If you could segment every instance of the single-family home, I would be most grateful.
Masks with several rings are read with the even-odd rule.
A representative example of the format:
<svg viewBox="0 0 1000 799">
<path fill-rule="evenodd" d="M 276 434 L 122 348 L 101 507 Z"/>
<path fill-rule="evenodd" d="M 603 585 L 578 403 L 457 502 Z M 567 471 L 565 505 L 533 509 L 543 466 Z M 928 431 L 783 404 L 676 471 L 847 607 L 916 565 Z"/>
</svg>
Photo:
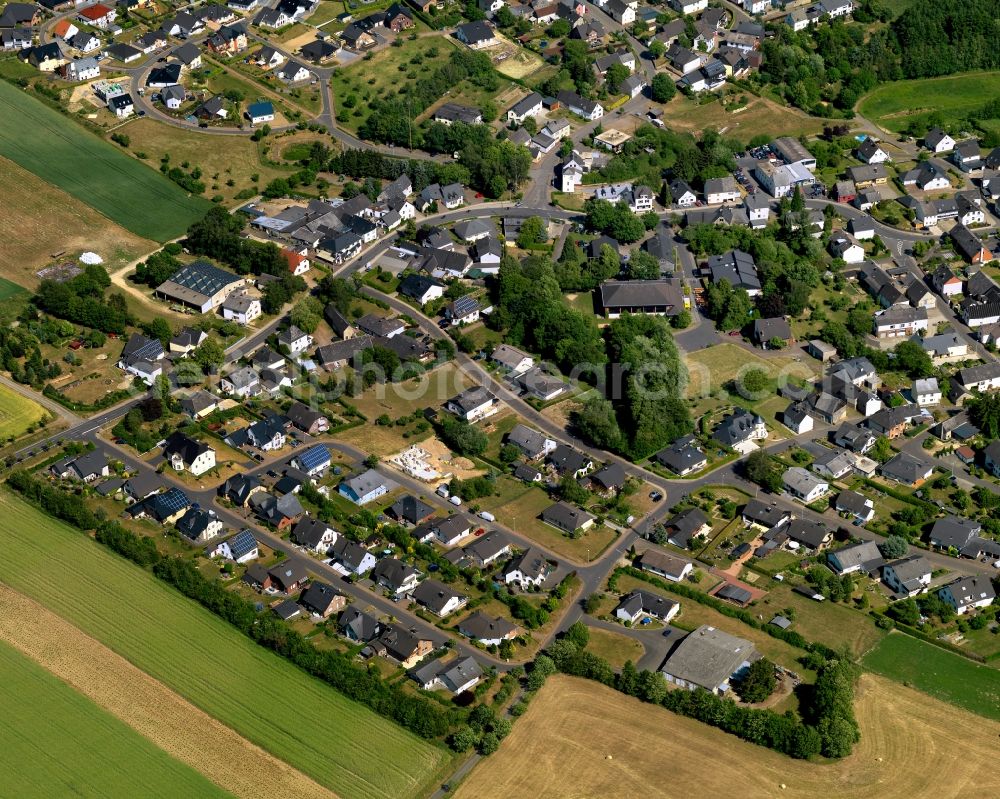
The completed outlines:
<svg viewBox="0 0 1000 799">
<path fill-rule="evenodd" d="M 752 643 L 707 625 L 702 625 L 683 639 L 668 657 L 661 668 L 665 678 L 671 684 L 690 690 L 701 688 L 717 695 L 724 695 L 729 689 L 731 681 L 740 677 L 755 659 L 760 657 Z"/>
<path fill-rule="evenodd" d="M 445 404 L 444 409 L 466 422 L 472 424 L 495 414 L 500 410 L 500 404 L 497 397 L 482 387 L 473 387 L 448 400 Z"/>
<path fill-rule="evenodd" d="M 508 585 L 517 584 L 523 590 L 542 585 L 551 572 L 552 568 L 548 561 L 539 550 L 530 547 L 520 554 L 514 557 L 503 571 L 504 583 Z"/>
<path fill-rule="evenodd" d="M 295 524 L 291 533 L 291 540 L 296 544 L 318 554 L 325 555 L 338 538 L 338 533 L 325 522 L 305 514 Z"/>
<path fill-rule="evenodd" d="M 827 562 L 830 566 L 839 575 L 849 574 L 857 572 L 872 573 L 883 564 L 883 559 L 875 541 L 868 541 L 854 544 L 827 553 Z"/>
<path fill-rule="evenodd" d="M 542 521 L 572 535 L 581 530 L 587 530 L 595 523 L 596 517 L 565 502 L 559 502 L 543 510 L 540 516 Z"/>
<path fill-rule="evenodd" d="M 933 569 L 929 561 L 921 555 L 911 555 L 907 557 L 886 563 L 883 567 L 882 579 L 895 593 L 908 597 L 913 597 L 925 592 L 930 584 Z"/>
<path fill-rule="evenodd" d="M 963 615 L 975 609 L 987 607 L 993 603 L 996 597 L 996 591 L 990 578 L 986 575 L 967 575 L 955 580 L 939 589 L 937 593 L 940 598 L 954 609 L 957 615 Z"/>
<path fill-rule="evenodd" d="M 486 646 L 499 646 L 502 642 L 516 638 L 520 628 L 503 618 L 490 616 L 481 611 L 477 611 L 466 619 L 458 623 L 458 632 L 463 635 Z"/>
<path fill-rule="evenodd" d="M 389 481 L 373 469 L 369 469 L 364 472 L 341 482 L 338 488 L 339 493 L 357 505 L 364 505 L 389 492 Z"/>
<path fill-rule="evenodd" d="M 637 566 L 643 570 L 667 580 L 674 582 L 680 582 L 692 572 L 694 566 L 691 562 L 667 554 L 659 550 L 651 548 L 643 552 L 637 561 Z"/>
<path fill-rule="evenodd" d="M 618 619 L 631 625 L 635 624 L 645 617 L 651 617 L 667 623 L 680 611 L 680 603 L 640 589 L 623 596 L 614 610 L 614 616 Z"/>
<path fill-rule="evenodd" d="M 377 585 L 390 590 L 395 596 L 401 596 L 409 593 L 417 586 L 420 573 L 417 569 L 396 558 L 382 558 L 372 570 L 370 577 Z"/>
<path fill-rule="evenodd" d="M 216 454 L 213 448 L 179 431 L 175 431 L 167 438 L 163 451 L 164 457 L 175 471 L 188 471 L 194 476 L 200 476 L 216 466 Z"/>
<path fill-rule="evenodd" d="M 444 618 L 457 610 L 468 602 L 468 597 L 455 591 L 448 586 L 434 579 L 427 579 L 417 585 L 411 593 L 412 599 L 418 604 L 437 616 Z"/>
</svg>

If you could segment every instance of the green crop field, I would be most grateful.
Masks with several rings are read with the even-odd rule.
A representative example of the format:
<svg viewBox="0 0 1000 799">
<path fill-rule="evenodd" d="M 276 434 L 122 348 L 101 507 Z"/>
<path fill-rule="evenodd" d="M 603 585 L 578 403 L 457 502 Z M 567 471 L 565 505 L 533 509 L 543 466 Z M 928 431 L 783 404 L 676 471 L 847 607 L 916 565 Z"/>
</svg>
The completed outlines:
<svg viewBox="0 0 1000 799">
<path fill-rule="evenodd" d="M 945 122 L 963 119 L 968 113 L 981 107 L 1000 94 L 1000 72 L 982 72 L 959 75 L 893 82 L 883 84 L 860 100 L 857 109 L 863 116 L 887 130 L 895 132 L 904 131 L 914 124 L 922 124 L 932 113 L 937 112 L 943 116 Z"/>
<path fill-rule="evenodd" d="M 222 797 L 228 795 L 197 772 L 172 758 L 149 741 L 7 644 L 0 642 L 0 719 L 0 771 L 4 776 L 4 793 L 11 796 L 32 797 L 51 796 L 108 797 L 173 797 L 177 796 Z"/>
<path fill-rule="evenodd" d="M 1000 720 L 1000 671 L 978 664 L 907 635 L 897 632 L 886 637 L 862 659 L 862 665 L 872 671 L 918 689 L 937 698 L 988 718 Z"/>
<path fill-rule="evenodd" d="M 204 214 L 211 205 L 205 198 L 188 196 L 181 188 L 154 170 L 127 155 L 14 86 L 0 81 L 0 154 L 43 179 L 67 192 L 139 236 L 163 242 L 181 235 L 191 223 Z"/>
<path fill-rule="evenodd" d="M 18 525 L 4 525 L 0 538 L 5 555 L 0 564 L 0 580 L 51 609 L 235 731 L 312 777 L 344 799 L 394 799 L 422 793 L 449 756 L 443 749 L 421 740 L 309 676 L 248 639 L 204 609 L 146 573 L 4 490 L 0 495 L 0 513 L 18 520 Z"/>
<path fill-rule="evenodd" d="M 20 436 L 28 427 L 41 419 L 46 415 L 46 411 L 37 403 L 7 387 L 0 385 L 0 442 L 8 438 Z"/>
</svg>

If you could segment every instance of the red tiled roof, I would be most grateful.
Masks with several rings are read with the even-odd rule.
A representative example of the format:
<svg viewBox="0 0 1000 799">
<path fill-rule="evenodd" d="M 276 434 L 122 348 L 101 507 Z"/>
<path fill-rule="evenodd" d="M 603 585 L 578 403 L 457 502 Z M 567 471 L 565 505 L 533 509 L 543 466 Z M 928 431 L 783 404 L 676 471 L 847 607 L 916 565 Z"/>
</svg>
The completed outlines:
<svg viewBox="0 0 1000 799">
<path fill-rule="evenodd" d="M 91 20 L 98 20 L 107 16 L 113 10 L 104 4 L 98 4 L 84 9 L 80 12 L 80 16 L 84 17 Z"/>
</svg>

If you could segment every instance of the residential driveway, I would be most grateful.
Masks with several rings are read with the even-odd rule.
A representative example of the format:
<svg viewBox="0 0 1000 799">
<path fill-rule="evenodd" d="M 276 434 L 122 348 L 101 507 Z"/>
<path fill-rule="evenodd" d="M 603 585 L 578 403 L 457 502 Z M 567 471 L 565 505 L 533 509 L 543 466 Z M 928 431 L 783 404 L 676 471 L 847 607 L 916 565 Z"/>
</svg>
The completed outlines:
<svg viewBox="0 0 1000 799">
<path fill-rule="evenodd" d="M 645 650 L 644 654 L 635 665 L 638 670 L 645 670 L 656 671 L 661 667 L 670 649 L 686 634 L 683 630 L 669 626 L 651 630 L 647 630 L 640 627 L 630 628 L 614 622 L 594 618 L 590 616 L 584 616 L 583 620 L 588 626 L 627 636 L 641 643 Z"/>
</svg>

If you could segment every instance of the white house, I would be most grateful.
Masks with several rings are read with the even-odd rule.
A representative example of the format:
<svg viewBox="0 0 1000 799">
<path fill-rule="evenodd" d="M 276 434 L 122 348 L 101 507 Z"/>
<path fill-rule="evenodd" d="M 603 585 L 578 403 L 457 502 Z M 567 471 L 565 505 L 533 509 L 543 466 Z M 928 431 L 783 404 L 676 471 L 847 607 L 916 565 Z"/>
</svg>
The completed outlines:
<svg viewBox="0 0 1000 799">
<path fill-rule="evenodd" d="M 771 6 L 771 0 L 743 0 L 743 7 L 749 14 L 756 15 L 765 13 Z"/>
<path fill-rule="evenodd" d="M 793 467 L 786 470 L 782 478 L 785 489 L 791 494 L 805 503 L 809 504 L 830 491 L 829 483 L 801 467 Z"/>
<path fill-rule="evenodd" d="M 708 0 L 671 0 L 670 4 L 674 9 L 683 14 L 694 14 L 705 10 L 708 6 Z"/>
<path fill-rule="evenodd" d="M 504 572 L 504 581 L 506 585 L 517 584 L 524 590 L 533 587 L 538 587 L 543 583 L 551 571 L 551 565 L 540 551 L 529 548 L 519 555 L 512 559 Z"/>
<path fill-rule="evenodd" d="M 313 337 L 309 334 L 305 333 L 293 324 L 292 326 L 278 335 L 278 344 L 288 348 L 289 352 L 293 355 L 299 354 L 309 348 L 313 342 Z"/>
<path fill-rule="evenodd" d="M 924 140 L 924 146 L 933 153 L 938 154 L 951 151 L 955 148 L 956 142 L 950 135 L 935 127 L 926 134 Z"/>
<path fill-rule="evenodd" d="M 260 299 L 243 292 L 235 292 L 227 297 L 222 306 L 223 319 L 234 321 L 244 326 L 249 324 L 263 314 Z"/>
<path fill-rule="evenodd" d="M 918 405 L 923 406 L 935 405 L 940 404 L 942 397 L 942 392 L 936 378 L 933 377 L 924 379 L 917 379 L 914 383 L 912 389 L 912 397 Z"/>
<path fill-rule="evenodd" d="M 963 615 L 971 610 L 986 607 L 992 604 L 996 597 L 996 592 L 989 577 L 985 575 L 963 577 L 941 588 L 938 592 L 938 596 L 945 602 L 953 607 L 958 615 Z"/>
<path fill-rule="evenodd" d="M 852 235 L 842 231 L 834 231 L 831 235 L 829 247 L 831 254 L 835 257 L 841 258 L 845 263 L 852 264 L 864 262 L 865 254 L 863 247 Z"/>
<path fill-rule="evenodd" d="M 471 424 L 493 415 L 500 410 L 500 403 L 494 395 L 482 387 L 477 387 L 468 390 L 448 400 L 445 404 L 445 410 L 454 414 L 465 421 Z"/>
<path fill-rule="evenodd" d="M 921 555 L 913 555 L 888 563 L 883 568 L 883 581 L 898 594 L 909 597 L 913 597 L 926 591 L 931 582 L 932 568 L 928 560 Z"/>
<path fill-rule="evenodd" d="M 164 452 L 164 456 L 175 471 L 188 471 L 195 476 L 199 476 L 216 466 L 216 454 L 213 448 L 182 433 L 176 432 L 168 437 Z"/>
</svg>

